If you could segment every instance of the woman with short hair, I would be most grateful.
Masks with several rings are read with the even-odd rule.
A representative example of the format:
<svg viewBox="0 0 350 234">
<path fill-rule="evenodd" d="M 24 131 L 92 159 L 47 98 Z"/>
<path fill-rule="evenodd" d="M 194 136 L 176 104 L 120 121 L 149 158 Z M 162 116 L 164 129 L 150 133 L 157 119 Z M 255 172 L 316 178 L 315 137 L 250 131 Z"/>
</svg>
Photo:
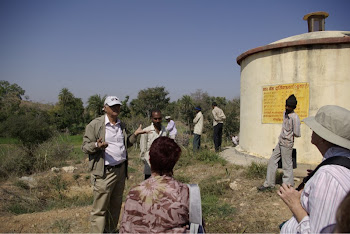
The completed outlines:
<svg viewBox="0 0 350 234">
<path fill-rule="evenodd" d="M 152 144 L 150 150 L 151 177 L 141 183 L 130 191 L 126 199 L 121 225 L 120 233 L 163 233 L 167 232 L 176 233 L 184 233 L 189 222 L 189 191 L 187 185 L 178 181 L 173 178 L 173 169 L 181 154 L 181 148 L 176 144 L 174 140 L 167 137 L 158 137 Z"/>
</svg>

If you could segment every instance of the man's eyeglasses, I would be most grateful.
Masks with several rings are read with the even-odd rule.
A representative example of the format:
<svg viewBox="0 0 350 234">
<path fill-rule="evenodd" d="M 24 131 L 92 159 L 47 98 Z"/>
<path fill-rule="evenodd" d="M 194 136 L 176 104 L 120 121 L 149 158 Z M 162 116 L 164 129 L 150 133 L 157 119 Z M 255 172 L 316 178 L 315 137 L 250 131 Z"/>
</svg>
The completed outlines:
<svg viewBox="0 0 350 234">
<path fill-rule="evenodd" d="M 162 120 L 162 118 L 152 118 L 155 120 Z"/>
</svg>

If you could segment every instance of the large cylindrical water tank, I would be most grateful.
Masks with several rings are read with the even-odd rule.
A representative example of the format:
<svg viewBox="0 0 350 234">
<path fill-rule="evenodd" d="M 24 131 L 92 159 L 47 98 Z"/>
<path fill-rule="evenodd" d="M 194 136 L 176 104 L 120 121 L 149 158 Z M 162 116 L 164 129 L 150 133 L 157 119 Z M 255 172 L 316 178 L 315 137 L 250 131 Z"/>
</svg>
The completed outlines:
<svg viewBox="0 0 350 234">
<path fill-rule="evenodd" d="M 276 116 L 277 112 L 282 119 L 282 112 L 285 104 L 285 100 L 291 93 L 298 93 L 297 98 L 299 107 L 296 111 L 302 119 L 308 116 L 314 116 L 320 107 L 326 105 L 338 105 L 350 110 L 350 31 L 320 31 L 302 34 L 283 39 L 270 44 L 249 50 L 237 57 L 237 62 L 241 67 L 241 88 L 240 135 L 240 144 L 237 150 L 253 155 L 266 158 L 270 158 L 273 147 L 277 144 L 282 125 L 280 120 Z M 312 131 L 302 122 L 301 127 L 301 138 L 296 138 L 294 146 L 297 150 L 297 161 L 301 163 L 318 164 L 323 158 L 315 146 L 310 143 Z"/>
</svg>

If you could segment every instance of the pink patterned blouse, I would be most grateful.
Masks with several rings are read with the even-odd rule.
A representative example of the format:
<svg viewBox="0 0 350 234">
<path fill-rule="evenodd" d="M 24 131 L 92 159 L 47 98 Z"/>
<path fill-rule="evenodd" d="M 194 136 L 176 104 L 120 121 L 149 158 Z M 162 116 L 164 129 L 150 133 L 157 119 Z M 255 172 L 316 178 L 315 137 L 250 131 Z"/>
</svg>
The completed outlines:
<svg viewBox="0 0 350 234">
<path fill-rule="evenodd" d="M 176 233 L 182 233 L 186 232 L 186 226 L 189 221 L 189 191 L 187 185 L 177 181 L 173 178 L 168 176 L 153 176 L 142 182 L 130 191 L 126 199 L 124 210 L 120 227 L 120 233 L 163 233 L 167 232 Z"/>
</svg>

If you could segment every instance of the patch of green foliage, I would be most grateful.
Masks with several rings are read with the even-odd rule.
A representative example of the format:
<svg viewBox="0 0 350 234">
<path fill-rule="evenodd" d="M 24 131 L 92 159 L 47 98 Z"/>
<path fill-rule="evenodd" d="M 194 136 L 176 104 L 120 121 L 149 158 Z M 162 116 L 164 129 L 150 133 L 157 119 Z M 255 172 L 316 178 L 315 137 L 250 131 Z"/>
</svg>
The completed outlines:
<svg viewBox="0 0 350 234">
<path fill-rule="evenodd" d="M 202 150 L 195 154 L 195 157 L 196 159 L 205 163 L 215 163 L 217 162 L 224 166 L 225 165 L 227 164 L 227 161 L 221 158 L 218 153 L 208 150 Z"/>
<path fill-rule="evenodd" d="M 8 211 L 13 214 L 18 215 L 22 214 L 38 212 L 42 211 L 42 206 L 36 202 L 30 202 L 32 203 L 26 202 L 17 202 L 13 204 L 12 204 L 7 207 L 7 211 Z M 39 205 L 41 206 L 38 206 Z"/>
<path fill-rule="evenodd" d="M 128 168 L 128 173 L 133 173 L 137 171 L 135 168 L 129 167 Z"/>
<path fill-rule="evenodd" d="M 225 202 L 220 199 L 222 197 L 230 191 L 228 183 L 218 183 L 217 181 L 223 178 L 215 176 L 216 177 L 210 177 L 203 180 L 199 184 L 201 192 L 203 217 L 205 217 L 212 222 L 215 222 L 215 220 L 219 220 L 232 219 L 236 212 L 236 208 Z"/>
<path fill-rule="evenodd" d="M 191 178 L 187 176 L 183 175 L 175 175 L 174 177 L 176 180 L 181 182 L 187 184 L 191 182 Z"/>
<path fill-rule="evenodd" d="M 56 220 L 52 225 L 52 229 L 53 229 L 59 233 L 69 233 L 70 231 L 71 225 L 70 221 L 72 220 L 66 219 L 58 219 L 60 220 Z"/>
<path fill-rule="evenodd" d="M 60 209 L 74 207 L 78 207 L 90 205 L 93 203 L 93 196 L 91 192 L 91 194 L 87 194 L 83 193 L 78 196 L 68 197 L 61 194 L 61 196 L 49 199 L 47 202 L 47 205 L 46 205 L 44 210 L 46 211 L 54 209 Z"/>
<path fill-rule="evenodd" d="M 265 178 L 267 169 L 267 165 L 265 164 L 258 163 L 252 162 L 251 165 L 246 168 L 245 172 L 245 176 L 250 179 L 258 179 Z"/>
<path fill-rule="evenodd" d="M 207 164 L 212 164 L 219 163 L 224 166 L 227 164 L 227 161 L 220 157 L 218 153 L 211 151 L 207 149 L 204 149 L 197 152 L 193 152 L 192 150 L 188 148 L 184 148 L 181 155 L 179 160 L 176 165 L 176 168 L 184 167 L 186 166 L 193 165 L 194 162 L 199 162 Z"/>
<path fill-rule="evenodd" d="M 21 180 L 16 180 L 14 184 L 16 186 L 25 190 L 29 190 L 30 189 L 29 185 L 25 182 Z"/>
<path fill-rule="evenodd" d="M 62 134 L 62 136 L 61 136 L 63 141 L 74 145 L 75 146 L 79 146 L 79 148 L 82 144 L 83 139 L 83 135 L 82 134 L 76 135 Z"/>
<path fill-rule="evenodd" d="M 0 144 L 19 144 L 20 142 L 19 140 L 15 138 L 5 137 L 0 137 Z"/>
<path fill-rule="evenodd" d="M 8 145 L 0 147 L 0 159 L 3 161 L 0 165 L 0 177 L 5 178 L 9 177 L 11 175 L 21 176 L 25 174 L 30 174 L 35 172 L 39 172 L 47 170 L 53 167 L 59 167 L 65 164 L 66 161 L 69 157 L 73 149 L 71 145 L 62 141 L 61 138 L 56 136 L 38 145 L 34 148 L 30 150 L 30 153 L 28 153 L 28 148 L 24 147 L 21 145 Z"/>
</svg>

